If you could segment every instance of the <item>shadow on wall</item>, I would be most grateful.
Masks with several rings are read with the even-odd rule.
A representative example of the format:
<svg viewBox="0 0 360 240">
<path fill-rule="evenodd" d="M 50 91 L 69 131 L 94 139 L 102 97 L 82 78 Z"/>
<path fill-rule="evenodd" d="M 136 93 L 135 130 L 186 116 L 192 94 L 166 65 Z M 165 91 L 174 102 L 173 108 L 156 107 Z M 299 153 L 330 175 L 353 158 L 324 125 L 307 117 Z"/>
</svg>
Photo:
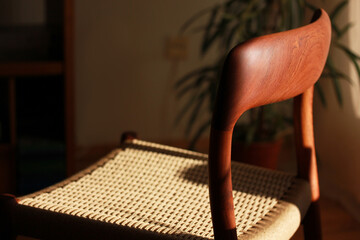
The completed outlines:
<svg viewBox="0 0 360 240">
<path fill-rule="evenodd" d="M 340 201 L 360 222 L 360 191 L 358 186 L 360 185 L 360 153 L 359 149 L 360 139 L 360 119 L 357 115 L 355 109 L 356 103 L 351 95 L 351 90 L 348 83 L 343 83 L 344 101 L 344 106 L 340 107 L 337 103 L 334 96 L 328 97 L 335 101 L 333 102 L 329 101 L 328 105 L 325 109 L 315 97 L 314 126 L 315 136 L 319 165 L 320 184 L 322 193 L 334 199 Z M 328 95 L 334 95 L 330 82 L 322 79 L 321 83 Z"/>
<path fill-rule="evenodd" d="M 343 93 L 343 106 L 339 106 L 336 100 L 335 92 L 329 79 L 320 79 L 320 84 L 323 88 L 327 101 L 327 107 L 323 107 L 318 97 L 314 97 L 314 123 L 315 137 L 319 166 L 319 171 L 321 190 L 322 194 L 330 197 L 340 202 L 360 221 L 360 179 L 360 153 L 359 149 L 360 143 L 360 87 L 356 72 L 349 60 L 342 54 L 338 52 L 334 52 L 334 62 L 336 67 L 342 71 L 348 73 L 352 80 L 352 84 L 345 81 L 340 81 L 341 92 Z M 358 13 L 360 9 L 360 1 L 353 0 L 348 2 L 348 7 L 344 8 L 341 13 L 337 18 L 339 23 L 346 22 L 354 23 L 348 34 L 342 38 L 343 43 L 358 53 L 360 52 L 359 44 L 360 32 L 360 17 Z M 327 0 L 326 2 L 316 1 L 326 9 L 331 9 L 340 2 L 337 0 Z"/>
<path fill-rule="evenodd" d="M 93 145 L 117 142 L 121 132 L 128 130 L 136 130 L 142 138 L 147 139 L 160 140 L 183 137 L 182 127 L 174 128 L 175 116 L 177 112 L 173 88 L 175 80 L 198 65 L 199 61 L 198 40 L 194 34 L 194 41 L 189 42 L 187 50 L 188 56 L 186 61 L 180 62 L 173 68 L 173 64 L 163 56 L 167 38 L 176 35 L 183 22 L 198 11 L 217 2 L 217 0 L 210 0 L 193 1 L 189 0 L 179 1 L 165 1 L 161 0 L 147 1 L 138 0 L 128 1 L 114 1 L 76 0 L 75 4 L 76 14 L 76 119 L 77 139 L 78 145 Z"/>
</svg>

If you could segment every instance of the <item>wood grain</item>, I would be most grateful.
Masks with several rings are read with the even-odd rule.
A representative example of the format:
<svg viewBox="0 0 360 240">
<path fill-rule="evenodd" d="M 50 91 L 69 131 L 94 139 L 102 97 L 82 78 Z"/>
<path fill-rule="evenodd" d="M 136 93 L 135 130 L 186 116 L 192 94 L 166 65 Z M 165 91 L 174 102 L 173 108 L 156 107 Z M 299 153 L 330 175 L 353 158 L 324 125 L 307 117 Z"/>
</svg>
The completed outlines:
<svg viewBox="0 0 360 240">
<path fill-rule="evenodd" d="M 256 38 L 239 45 L 232 49 L 227 58 L 224 66 L 223 75 L 220 83 L 217 103 L 213 117 L 213 126 L 219 130 L 231 130 L 242 113 L 251 108 L 280 101 L 294 97 L 302 93 L 316 82 L 320 76 L 325 64 L 330 44 L 330 37 L 331 33 L 330 20 L 324 11 L 320 18 L 315 22 L 300 28 Z"/>
<path fill-rule="evenodd" d="M 246 111 L 255 107 L 288 99 L 312 90 L 306 90 L 313 86 L 320 76 L 326 61 L 329 49 L 331 36 L 331 26 L 329 18 L 325 11 L 319 9 L 314 16 L 314 22 L 306 26 L 292 30 L 256 38 L 236 46 L 228 55 L 224 67 L 213 115 L 210 138 L 209 168 L 210 198 L 214 229 L 215 239 L 236 239 L 236 227 L 233 209 L 231 173 L 231 146 L 233 127 L 240 116 Z M 308 130 L 304 130 L 309 137 L 312 133 L 312 128 Z M 309 124 L 306 122 L 300 119 L 301 124 Z M 310 146 L 300 146 L 305 149 Z M 312 165 L 311 169 L 315 169 Z"/>
<path fill-rule="evenodd" d="M 47 61 L 43 62 L 39 61 L 30 61 L 28 62 L 1 62 L 0 65 L 0 76 L 3 77 L 8 77 L 31 76 L 42 76 L 55 75 L 59 75 L 63 73 L 63 66 L 62 62 L 58 61 Z"/>
</svg>

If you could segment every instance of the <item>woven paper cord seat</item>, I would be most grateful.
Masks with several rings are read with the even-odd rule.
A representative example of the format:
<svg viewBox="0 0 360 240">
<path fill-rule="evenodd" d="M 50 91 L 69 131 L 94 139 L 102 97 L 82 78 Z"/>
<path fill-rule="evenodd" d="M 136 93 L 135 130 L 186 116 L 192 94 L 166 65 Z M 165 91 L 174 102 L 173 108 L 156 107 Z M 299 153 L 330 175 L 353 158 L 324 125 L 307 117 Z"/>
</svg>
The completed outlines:
<svg viewBox="0 0 360 240">
<path fill-rule="evenodd" d="M 22 215 L 16 217 L 27 227 L 38 224 L 37 219 L 42 222 L 43 228 L 53 229 L 51 218 L 47 219 L 40 209 L 80 218 L 95 220 L 114 226 L 126 226 L 142 230 L 145 237 L 159 239 L 213 239 L 213 234 L 208 193 L 207 155 L 202 154 L 142 141 L 135 140 L 122 149 L 116 150 L 105 159 L 76 176 L 72 179 L 31 195 L 20 198 L 19 207 L 28 206 L 29 217 Z M 305 211 L 310 203 L 310 191 L 307 183 L 289 174 L 233 162 L 233 190 L 238 234 L 240 239 L 289 239 L 299 226 L 302 215 L 301 211 Z M 119 235 L 123 228 L 109 227 L 110 231 L 104 227 L 104 235 L 115 236 Z M 75 237 L 76 235 L 67 236 L 65 232 L 58 232 L 60 237 Z M 40 214 L 39 219 L 33 216 Z M 297 202 L 292 201 L 297 198 Z"/>
<path fill-rule="evenodd" d="M 229 53 L 224 63 L 211 123 L 209 146 L 209 156 L 202 154 L 132 139 L 132 134 L 125 134 L 122 147 L 91 167 L 61 183 L 34 194 L 19 198 L 7 194 L 0 195 L 0 238 L 11 239 L 18 234 L 45 239 L 200 239 L 233 240 L 241 239 L 278 240 L 291 238 L 301 222 L 306 240 L 321 240 L 321 230 L 319 204 L 320 196 L 313 130 L 313 115 L 312 106 L 314 85 L 319 78 L 326 62 L 331 38 L 331 22 L 325 11 L 317 10 L 311 24 L 292 30 L 251 39 L 234 47 Z M 232 136 L 235 123 L 246 110 L 284 100 L 294 98 L 294 130 L 297 161 L 297 177 L 286 173 L 268 170 L 231 161 Z"/>
</svg>

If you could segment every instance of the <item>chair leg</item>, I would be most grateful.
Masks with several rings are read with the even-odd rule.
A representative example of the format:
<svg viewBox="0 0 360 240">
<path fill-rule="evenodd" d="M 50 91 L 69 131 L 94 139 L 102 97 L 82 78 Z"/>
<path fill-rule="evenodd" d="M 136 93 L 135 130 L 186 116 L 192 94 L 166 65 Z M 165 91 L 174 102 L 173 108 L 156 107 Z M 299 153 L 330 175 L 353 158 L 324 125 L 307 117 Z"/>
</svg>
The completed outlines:
<svg viewBox="0 0 360 240">
<path fill-rule="evenodd" d="M 321 225 L 320 212 L 320 208 L 319 199 L 311 204 L 307 212 L 303 221 L 304 236 L 305 240 L 321 240 L 322 238 Z"/>
<path fill-rule="evenodd" d="M 13 229 L 11 218 L 11 210 L 13 205 L 14 207 L 14 204 L 17 204 L 14 196 L 5 194 L 1 194 L 3 195 L 0 195 L 0 239 L 9 240 L 14 240 L 16 239 L 16 235 Z"/>
<path fill-rule="evenodd" d="M 122 134 L 120 143 L 122 144 L 123 143 L 127 140 L 137 139 L 138 137 L 137 138 L 137 133 L 132 131 L 127 131 L 129 132 L 125 132 Z"/>
</svg>

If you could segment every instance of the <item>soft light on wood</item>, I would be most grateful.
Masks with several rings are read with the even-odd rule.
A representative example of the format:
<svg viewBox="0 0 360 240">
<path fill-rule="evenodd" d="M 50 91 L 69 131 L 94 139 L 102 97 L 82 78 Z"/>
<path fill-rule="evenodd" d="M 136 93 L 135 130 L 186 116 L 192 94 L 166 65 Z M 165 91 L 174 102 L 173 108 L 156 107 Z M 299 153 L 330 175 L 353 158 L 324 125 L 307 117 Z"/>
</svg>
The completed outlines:
<svg viewBox="0 0 360 240">
<path fill-rule="evenodd" d="M 312 122 L 312 108 L 307 107 L 312 103 L 312 87 L 320 76 L 325 64 L 329 49 L 331 36 L 331 25 L 328 15 L 323 10 L 319 10 L 314 14 L 313 23 L 303 27 L 292 30 L 256 38 L 236 46 L 229 54 L 225 62 L 222 78 L 220 82 L 218 95 L 214 110 L 210 138 L 209 171 L 210 197 L 215 239 L 237 239 L 235 218 L 233 208 L 231 174 L 231 145 L 233 128 L 236 122 L 243 113 L 251 108 L 292 98 L 303 93 L 304 110 L 299 114 L 299 124 L 304 127 L 300 130 L 302 138 L 297 145 L 301 150 L 302 154 L 298 160 L 301 166 L 301 176 L 317 176 L 310 180 L 314 200 L 318 198 L 318 191 L 317 173 L 314 148 Z M 310 158 L 304 154 L 309 149 Z M 311 123 L 311 127 L 306 126 Z M 307 114 L 310 110 L 311 115 Z"/>
</svg>

